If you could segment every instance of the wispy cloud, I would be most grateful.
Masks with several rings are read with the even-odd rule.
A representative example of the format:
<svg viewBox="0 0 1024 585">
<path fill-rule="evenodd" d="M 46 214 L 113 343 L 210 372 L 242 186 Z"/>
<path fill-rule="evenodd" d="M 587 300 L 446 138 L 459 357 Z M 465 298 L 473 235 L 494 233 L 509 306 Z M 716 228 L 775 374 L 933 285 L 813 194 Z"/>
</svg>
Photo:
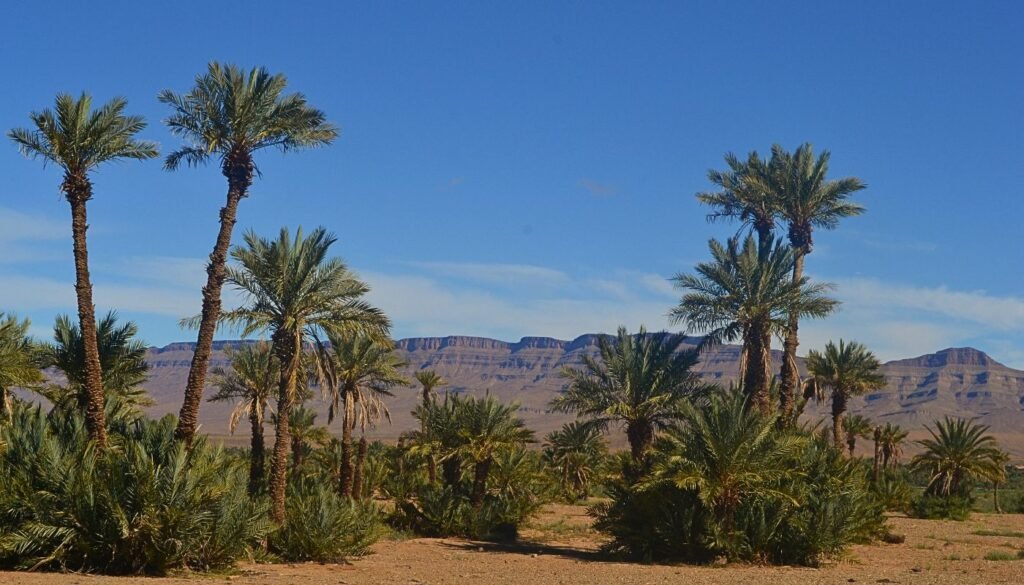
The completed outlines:
<svg viewBox="0 0 1024 585">
<path fill-rule="evenodd" d="M 48 216 L 22 213 L 16 210 L 0 206 L 0 242 L 56 240 L 70 238 L 70 222 L 56 219 Z"/>
<path fill-rule="evenodd" d="M 610 197 L 617 194 L 617 190 L 615 186 L 608 184 L 599 182 L 585 177 L 578 179 L 576 186 L 585 190 L 595 197 Z"/>
<path fill-rule="evenodd" d="M 433 275 L 455 278 L 460 280 L 500 286 L 543 286 L 548 287 L 566 285 L 570 280 L 568 275 L 561 271 L 544 267 L 520 264 L 448 262 L 418 262 L 413 265 Z"/>
</svg>

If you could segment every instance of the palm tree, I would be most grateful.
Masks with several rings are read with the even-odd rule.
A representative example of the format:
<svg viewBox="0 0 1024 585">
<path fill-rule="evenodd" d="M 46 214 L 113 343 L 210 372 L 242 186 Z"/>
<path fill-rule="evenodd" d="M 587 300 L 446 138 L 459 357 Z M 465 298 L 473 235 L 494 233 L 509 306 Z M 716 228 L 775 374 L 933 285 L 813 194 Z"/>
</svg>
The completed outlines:
<svg viewBox="0 0 1024 585">
<path fill-rule="evenodd" d="M 289 411 L 289 428 L 291 441 L 292 461 L 292 476 L 299 476 L 306 457 L 313 450 L 315 445 L 322 445 L 330 441 L 330 436 L 326 428 L 315 425 L 317 413 L 300 404 Z M 272 418 L 276 418 L 276 414 Z"/>
<path fill-rule="evenodd" d="M 777 199 L 774 193 L 765 188 L 764 176 L 768 170 L 768 161 L 762 159 L 756 151 L 749 153 L 747 161 L 742 161 L 732 153 L 726 153 L 725 158 L 729 171 L 708 170 L 708 179 L 722 190 L 715 192 L 697 193 L 697 200 L 711 207 L 713 211 L 707 216 L 709 221 L 738 219 L 742 224 L 758 234 L 759 244 L 763 246 L 773 234 L 776 218 L 779 212 Z"/>
<path fill-rule="evenodd" d="M 414 377 L 420 384 L 422 388 L 422 400 L 424 404 L 436 397 L 435 388 L 448 384 L 442 377 L 433 370 L 422 370 L 415 373 Z"/>
<path fill-rule="evenodd" d="M 569 379 L 569 387 L 551 403 L 553 407 L 564 412 L 574 412 L 587 418 L 589 424 L 603 431 L 612 423 L 621 424 L 625 429 L 634 465 L 640 464 L 652 446 L 656 433 L 668 427 L 677 420 L 685 403 L 708 389 L 692 371 L 698 360 L 696 350 L 679 350 L 684 337 L 663 332 L 650 334 L 641 326 L 637 335 L 630 335 L 624 326 L 619 328 L 616 339 L 601 337 L 598 341 L 600 359 L 583 356 L 583 368 L 566 368 L 562 374 Z"/>
<path fill-rule="evenodd" d="M 856 414 L 844 416 L 844 431 L 846 435 L 846 442 L 850 458 L 854 458 L 857 440 L 860 438 L 869 439 L 874 428 L 871 421 L 862 415 Z"/>
<path fill-rule="evenodd" d="M 484 502 L 487 490 L 487 482 L 496 452 L 504 448 L 518 446 L 533 440 L 533 432 L 525 427 L 523 421 L 515 416 L 519 404 L 503 404 L 490 395 L 479 399 L 471 397 L 464 399 L 454 398 L 458 415 L 458 433 L 462 444 L 459 450 L 465 460 L 473 464 L 473 482 L 470 494 L 470 505 L 479 511 Z"/>
<path fill-rule="evenodd" d="M 390 389 L 395 386 L 409 384 L 407 379 L 398 370 L 406 364 L 393 354 L 393 343 L 389 340 L 382 340 L 366 334 L 340 335 L 329 333 L 330 346 L 322 348 L 325 377 L 322 387 L 326 399 L 330 401 L 328 424 L 341 413 L 342 425 L 342 454 L 339 490 L 343 496 L 349 497 L 353 495 L 354 470 L 352 460 L 353 431 L 358 423 L 365 434 L 366 425 L 373 424 L 383 418 L 390 420 L 390 414 L 382 399 L 392 395 Z"/>
<path fill-rule="evenodd" d="M 673 278 L 677 287 L 688 291 L 669 315 L 676 322 L 684 322 L 689 329 L 707 333 L 701 345 L 705 348 L 736 340 L 742 340 L 741 369 L 741 385 L 751 398 L 749 404 L 766 413 L 770 410 L 770 393 L 772 377 L 771 338 L 784 332 L 790 313 L 813 318 L 828 316 L 839 304 L 824 294 L 832 288 L 827 284 L 811 284 L 806 277 L 794 282 L 789 277 L 795 257 L 789 247 L 770 238 L 760 247 L 749 234 L 740 245 L 738 238 L 730 238 L 725 246 L 713 238 L 708 244 L 714 260 L 696 265 L 696 274 L 678 274 Z"/>
<path fill-rule="evenodd" d="M 592 425 L 582 424 L 577 421 L 565 424 L 558 430 L 549 433 L 545 439 L 543 456 L 548 465 L 557 471 L 563 491 L 569 501 L 574 502 L 588 498 L 590 494 L 590 486 L 593 476 L 598 473 L 607 452 L 607 448 L 599 430 Z"/>
<path fill-rule="evenodd" d="M 999 486 L 1003 483 L 1007 481 L 1008 476 L 1006 472 L 1006 466 L 1010 459 L 1010 455 L 1004 451 L 1001 450 L 995 461 L 999 468 L 1000 473 L 992 478 L 993 494 L 993 508 L 996 513 L 1003 513 L 999 498 Z"/>
<path fill-rule="evenodd" d="M 806 362 L 807 368 L 812 378 L 811 383 L 819 390 L 815 393 L 821 396 L 824 390 L 831 390 L 833 433 L 833 444 L 840 449 L 846 438 L 843 427 L 844 417 L 850 398 L 885 386 L 886 380 L 879 370 L 881 365 L 873 353 L 860 343 L 840 340 L 838 346 L 831 342 L 827 344 L 823 353 L 813 350 L 808 354 Z"/>
<path fill-rule="evenodd" d="M 667 434 L 663 457 L 656 463 L 650 483 L 670 482 L 682 489 L 696 490 L 697 496 L 717 517 L 726 538 L 733 537 L 736 515 L 742 503 L 766 495 L 792 499 L 778 487 L 796 472 L 791 462 L 805 446 L 805 440 L 797 435 L 776 431 L 777 414 L 763 414 L 757 409 L 749 408 L 749 397 L 738 391 L 712 395 L 706 405 L 687 407 L 680 424 Z"/>
<path fill-rule="evenodd" d="M 110 311 L 97 323 L 95 344 L 98 348 L 102 374 L 102 383 L 105 399 L 119 399 L 125 406 L 134 407 L 150 405 L 152 401 L 141 386 L 146 382 L 148 375 L 148 366 L 145 359 L 147 349 L 145 343 L 135 338 L 137 334 L 137 327 L 134 322 L 128 321 L 118 325 L 116 311 Z M 49 385 L 39 389 L 40 393 L 58 408 L 74 408 L 80 410 L 86 409 L 92 396 L 87 389 L 88 378 L 87 345 L 79 327 L 66 315 L 59 315 L 54 326 L 54 342 L 40 345 L 38 361 L 41 368 L 56 368 L 66 377 L 66 383 L 62 385 Z"/>
<path fill-rule="evenodd" d="M 878 439 L 881 462 L 882 469 L 888 469 L 896 464 L 902 452 L 902 443 L 908 436 L 908 432 L 897 425 L 888 422 L 884 427 L 878 427 L 879 431 Z"/>
<path fill-rule="evenodd" d="M 255 68 L 247 73 L 235 66 L 211 62 L 206 73 L 196 77 L 194 86 L 188 93 L 180 95 L 167 89 L 160 93 L 158 99 L 170 107 L 173 113 L 165 122 L 171 133 L 184 139 L 186 144 L 166 157 L 164 167 L 175 171 L 183 162 L 191 167 L 204 164 L 216 155 L 228 184 L 226 203 L 220 212 L 220 228 L 207 268 L 207 282 L 203 289 L 202 313 L 198 325 L 198 337 L 190 369 L 176 433 L 177 438 L 190 444 L 195 433 L 215 329 L 221 310 L 221 291 L 227 277 L 225 266 L 239 202 L 246 197 L 257 169 L 253 157 L 257 151 L 272 147 L 284 152 L 330 144 L 338 134 L 338 130 L 326 121 L 324 113 L 308 105 L 305 97 L 299 93 L 284 94 L 287 82 L 283 74 L 272 75 L 264 68 Z"/>
<path fill-rule="evenodd" d="M 1005 473 L 1002 464 L 1002 453 L 993 437 L 987 434 L 989 427 L 959 418 L 946 417 L 943 421 L 937 421 L 934 428 L 925 425 L 932 438 L 916 442 L 925 450 L 912 459 L 911 470 L 927 473 L 930 479 L 925 494 L 941 497 L 969 496 L 970 483 L 975 480 L 996 481 Z"/>
<path fill-rule="evenodd" d="M 251 429 L 249 478 L 248 487 L 249 494 L 254 496 L 262 492 L 265 479 L 265 455 L 264 424 L 269 402 L 280 376 L 280 367 L 273 355 L 271 345 L 266 341 L 227 350 L 227 356 L 231 363 L 230 371 L 219 368 L 214 369 L 216 392 L 208 401 L 233 401 L 235 405 L 229 420 L 229 430 L 233 434 L 242 416 L 249 419 Z"/>
<path fill-rule="evenodd" d="M 16 316 L 0 312 L 0 420 L 7 419 L 12 415 L 12 397 L 11 390 L 15 388 L 33 388 L 43 382 L 43 376 L 37 364 L 35 353 L 36 349 L 28 335 L 30 324 L 29 319 L 19 320 Z"/>
<path fill-rule="evenodd" d="M 280 364 L 277 397 L 277 417 L 269 483 L 274 521 L 284 522 L 286 477 L 289 445 L 289 413 L 296 396 L 304 343 L 319 341 L 325 333 L 340 335 L 362 332 L 385 336 L 390 325 L 383 313 L 362 300 L 370 288 L 352 273 L 339 258 L 327 259 L 329 248 L 337 239 L 322 228 L 317 228 L 306 237 L 299 228 L 294 237 L 284 227 L 275 241 L 262 238 L 251 232 L 245 235 L 245 246 L 233 248 L 232 256 L 239 266 L 227 268 L 227 281 L 248 299 L 243 307 L 221 314 L 222 321 L 240 327 L 244 336 L 259 332 L 270 332 L 273 353 Z M 197 324 L 197 317 L 189 324 Z"/>
<path fill-rule="evenodd" d="M 804 143 L 791 154 L 777 144 L 773 146 L 768 172 L 756 177 L 762 179 L 761 187 L 771 193 L 778 206 L 778 216 L 788 224 L 788 237 L 795 256 L 792 271 L 793 282 L 802 281 L 805 256 L 813 250 L 813 229 L 834 229 L 841 219 L 862 214 L 865 208 L 849 200 L 849 196 L 867 187 L 859 178 L 851 177 L 831 180 L 827 178 L 831 153 L 824 151 L 816 159 L 812 144 Z M 800 314 L 793 313 L 789 316 L 784 344 L 784 356 L 781 373 L 781 396 L 785 397 L 782 416 L 789 418 L 793 395 L 800 384 L 796 358 Z"/>
<path fill-rule="evenodd" d="M 154 142 L 135 140 L 135 136 L 147 126 L 141 116 L 124 116 L 126 100 L 116 97 L 95 111 L 91 110 L 91 97 L 83 93 L 77 100 L 67 94 L 57 94 L 54 109 L 29 114 L 35 129 L 15 128 L 7 134 L 28 158 L 40 158 L 61 168 L 64 174 L 60 189 L 71 208 L 73 245 L 76 276 L 76 290 L 79 325 L 84 334 L 84 386 L 88 396 L 85 418 L 90 437 L 100 449 L 105 448 L 107 438 L 105 408 L 99 350 L 94 341 L 96 334 L 95 310 L 89 268 L 86 232 L 88 228 L 86 204 L 94 196 L 90 173 L 104 163 L 125 159 L 143 160 L 156 157 L 158 153 Z"/>
</svg>

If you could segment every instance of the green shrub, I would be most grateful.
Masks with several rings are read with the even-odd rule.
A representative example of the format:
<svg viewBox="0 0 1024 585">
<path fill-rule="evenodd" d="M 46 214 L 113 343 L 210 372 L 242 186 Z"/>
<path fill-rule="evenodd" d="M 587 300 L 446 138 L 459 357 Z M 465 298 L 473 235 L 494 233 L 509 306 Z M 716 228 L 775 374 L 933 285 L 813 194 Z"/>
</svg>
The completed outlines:
<svg viewBox="0 0 1024 585">
<path fill-rule="evenodd" d="M 113 422 L 110 448 L 100 454 L 88 443 L 81 417 L 56 411 L 47 416 L 38 408 L 21 408 L 10 423 L 0 428 L 0 504 L 0 565 L 17 568 L 51 568 L 119 574 L 163 574 L 178 568 L 205 570 L 227 567 L 250 552 L 271 529 L 265 504 L 251 501 L 246 494 L 246 472 L 238 462 L 199 438 L 190 451 L 173 439 L 174 418 Z"/>
<path fill-rule="evenodd" d="M 639 560 L 703 562 L 719 557 L 739 561 L 815 565 L 823 558 L 837 555 L 850 544 L 880 537 L 885 531 L 883 507 L 870 491 L 865 468 L 825 442 L 802 433 L 778 430 L 775 417 L 763 416 L 746 407 L 745 398 L 736 391 L 712 398 L 707 404 L 687 409 L 681 427 L 656 444 L 650 474 L 636 482 L 621 480 L 609 486 L 610 502 L 592 507 L 596 528 L 612 537 L 606 549 Z"/>
<path fill-rule="evenodd" d="M 922 519 L 946 519 L 964 521 L 969 517 L 974 502 L 968 495 L 935 496 L 925 493 L 912 501 L 910 508 L 910 516 Z"/>
<path fill-rule="evenodd" d="M 909 509 L 913 496 L 913 490 L 904 473 L 898 469 L 890 469 L 884 471 L 871 486 L 872 492 L 884 508 L 888 511 L 896 511 L 905 512 Z"/>
<path fill-rule="evenodd" d="M 349 557 L 364 555 L 381 534 L 381 517 L 377 506 L 371 502 L 354 501 L 340 496 L 335 488 L 319 482 L 301 483 L 293 483 L 286 502 L 286 518 L 285 525 L 272 534 L 269 543 L 270 551 L 286 561 L 340 562 Z"/>
</svg>

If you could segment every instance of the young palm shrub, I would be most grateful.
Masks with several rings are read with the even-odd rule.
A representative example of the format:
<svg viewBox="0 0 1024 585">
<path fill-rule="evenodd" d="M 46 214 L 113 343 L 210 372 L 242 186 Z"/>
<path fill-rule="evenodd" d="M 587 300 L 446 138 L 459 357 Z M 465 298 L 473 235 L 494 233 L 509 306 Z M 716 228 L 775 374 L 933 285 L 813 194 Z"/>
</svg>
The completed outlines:
<svg viewBox="0 0 1024 585">
<path fill-rule="evenodd" d="M 610 488 L 611 501 L 593 507 L 597 528 L 612 536 L 608 549 L 634 558 L 703 562 L 718 557 L 734 560 L 814 565 L 822 558 L 840 553 L 849 543 L 868 539 L 878 534 L 883 526 L 882 510 L 869 491 L 864 467 L 843 457 L 841 451 L 807 435 L 779 428 L 776 415 L 765 415 L 747 406 L 748 399 L 740 390 L 713 396 L 707 403 L 689 407 L 679 427 L 658 443 L 651 476 L 638 485 L 618 484 Z"/>
<path fill-rule="evenodd" d="M 291 442 L 292 466 L 292 475 L 297 477 L 302 474 L 305 460 L 315 448 L 328 442 L 330 438 L 329 433 L 325 427 L 315 425 L 317 413 L 301 404 L 292 408 L 289 413 L 289 426 Z M 277 419 L 275 414 L 271 419 Z"/>
<path fill-rule="evenodd" d="M 35 388 L 43 382 L 43 377 L 36 359 L 36 349 L 28 335 L 30 324 L 29 319 L 20 320 L 13 315 L 0 313 L 0 423 L 12 416 L 14 398 L 11 390 L 18 388 Z"/>
<path fill-rule="evenodd" d="M 287 561 L 341 562 L 351 557 L 364 555 L 381 534 L 381 514 L 375 504 L 361 502 L 339 495 L 332 486 L 319 482 L 294 482 L 286 504 L 286 520 L 283 526 L 272 535 L 268 543 L 270 551 Z"/>
<path fill-rule="evenodd" d="M 421 388 L 422 403 L 425 404 L 430 401 L 436 399 L 436 389 L 448 383 L 443 378 L 433 370 L 421 370 L 414 374 L 415 380 L 420 384 Z"/>
<path fill-rule="evenodd" d="M 880 372 L 881 363 L 863 344 L 840 340 L 838 346 L 830 341 L 827 345 L 824 352 L 810 351 L 807 357 L 807 368 L 811 375 L 810 383 L 816 389 L 814 393 L 820 397 L 826 389 L 831 392 L 833 433 L 833 444 L 839 447 L 847 443 L 847 435 L 844 430 L 844 416 L 851 398 L 886 385 L 886 379 Z"/>
<path fill-rule="evenodd" d="M 134 137 L 146 127 L 143 117 L 123 115 L 127 102 L 117 97 L 93 112 L 91 97 L 83 93 L 77 100 L 67 93 L 56 96 L 54 111 L 48 109 L 30 114 L 34 129 L 14 128 L 8 134 L 26 157 L 41 159 L 60 167 L 64 174 L 60 188 L 71 208 L 78 316 L 84 340 L 84 386 L 87 399 L 86 418 L 90 436 L 102 450 L 106 443 L 105 398 L 102 381 L 102 371 L 96 339 L 96 324 L 92 285 L 89 269 L 87 242 L 87 202 L 93 198 L 93 185 L 89 174 L 105 163 L 126 159 L 141 160 L 153 158 L 158 155 L 155 143 L 138 140 Z"/>
<path fill-rule="evenodd" d="M 483 398 L 448 396 L 441 402 L 431 401 L 414 411 L 424 430 L 412 434 L 411 441 L 427 443 L 442 463 L 443 481 L 440 485 L 429 483 L 413 494 L 398 501 L 393 521 L 400 526 L 428 536 L 447 536 L 458 535 L 476 538 L 501 538 L 515 535 L 517 526 L 546 500 L 537 455 L 528 456 L 517 450 L 534 436 L 515 415 L 516 405 L 505 405 L 490 396 Z M 501 481 L 496 485 L 492 480 L 495 473 Z"/>
<path fill-rule="evenodd" d="M 688 329 L 707 333 L 701 345 L 705 348 L 735 340 L 742 340 L 741 369 L 741 386 L 750 393 L 752 405 L 767 415 L 771 410 L 771 386 L 773 375 L 771 360 L 771 338 L 785 333 L 790 314 L 803 318 L 822 318 L 833 312 L 839 303 L 825 295 L 832 287 L 826 283 L 811 284 L 806 277 L 793 281 L 790 276 L 794 261 L 793 250 L 769 237 L 761 246 L 749 235 L 742 243 L 733 237 L 724 245 L 713 239 L 708 244 L 714 260 L 696 265 L 696 274 L 679 274 L 674 277 L 676 287 L 687 291 L 671 313 L 673 321 L 687 324 Z"/>
<path fill-rule="evenodd" d="M 390 325 L 385 314 L 362 299 L 370 288 L 352 273 L 339 258 L 328 259 L 327 254 L 336 238 L 320 227 L 306 236 L 299 228 L 293 238 L 287 229 L 282 229 L 277 239 L 272 241 L 247 232 L 244 246 L 236 247 L 231 253 L 239 266 L 227 268 L 227 281 L 245 295 L 246 303 L 243 307 L 222 313 L 222 321 L 241 328 L 244 337 L 258 332 L 270 333 L 273 354 L 281 365 L 277 388 L 277 414 L 269 486 L 274 521 L 285 522 L 285 494 L 290 443 L 289 413 L 298 396 L 299 378 L 304 357 L 303 345 L 312 342 L 317 344 L 328 333 L 364 333 L 385 337 Z M 198 318 L 190 322 L 198 326 Z"/>
<path fill-rule="evenodd" d="M 562 373 L 570 382 L 568 389 L 552 401 L 552 407 L 564 412 L 573 412 L 586 418 L 588 423 L 602 431 L 614 423 L 624 427 L 636 473 L 640 468 L 657 435 L 677 420 L 684 406 L 695 397 L 703 394 L 708 389 L 692 371 L 699 358 L 694 350 L 679 350 L 684 337 L 663 332 L 649 334 L 643 326 L 635 336 L 621 326 L 615 339 L 599 338 L 600 360 L 585 356 L 583 369 L 567 368 Z"/>
<path fill-rule="evenodd" d="M 97 345 L 102 372 L 102 383 L 106 397 L 117 397 L 124 405 L 136 408 L 153 403 L 141 386 L 147 379 L 148 366 L 145 361 L 146 344 L 136 338 L 138 329 L 134 322 L 129 321 L 118 325 L 116 312 L 110 310 L 97 324 Z M 66 384 L 52 384 L 42 387 L 38 392 L 60 409 L 77 409 L 84 412 L 90 398 L 86 386 L 87 374 L 86 370 L 85 343 L 79 327 L 66 315 L 59 315 L 54 326 L 54 342 L 40 345 L 38 354 L 39 366 L 43 368 L 57 368 L 66 378 Z"/>
<path fill-rule="evenodd" d="M 16 414 L 16 424 L 0 427 L 0 442 L 6 446 L 0 453 L 0 565 L 27 569 L 50 568 L 118 574 L 163 574 L 175 569 L 209 570 L 229 567 L 260 544 L 270 531 L 266 505 L 246 496 L 244 469 L 223 451 L 199 439 L 189 451 L 173 440 L 173 416 L 155 422 L 143 418 L 111 425 L 111 449 L 101 451 L 90 446 L 80 414 L 58 410 L 45 415 L 40 408 L 22 407 Z"/>
<path fill-rule="evenodd" d="M 205 164 L 213 157 L 219 158 L 221 170 L 228 183 L 226 202 L 220 213 L 220 228 L 207 268 L 207 281 L 203 289 L 202 312 L 197 324 L 198 335 L 176 433 L 179 439 L 190 443 L 195 433 L 213 339 L 221 309 L 221 290 L 228 278 L 226 263 L 239 202 L 248 196 L 256 168 L 254 156 L 257 151 L 272 148 L 285 152 L 328 145 L 338 136 L 338 130 L 327 121 L 323 111 L 310 107 L 302 93 L 285 94 L 287 82 L 283 74 L 272 75 L 264 68 L 255 68 L 247 73 L 235 66 L 211 62 L 206 73 L 196 77 L 194 88 L 182 95 L 166 89 L 157 98 L 172 109 L 172 113 L 165 122 L 172 134 L 186 140 L 186 144 L 166 157 L 164 167 L 168 170 L 176 170 L 184 163 L 190 166 Z"/>
<path fill-rule="evenodd" d="M 1004 477 L 1005 471 L 1002 465 L 1002 453 L 993 437 L 987 434 L 988 427 L 963 419 L 947 417 L 941 421 L 937 421 L 934 428 L 926 426 L 932 438 L 916 442 L 925 450 L 913 458 L 910 465 L 911 470 L 928 474 L 928 483 L 924 495 L 914 504 L 913 511 L 915 515 L 923 517 L 949 517 L 963 520 L 969 513 L 973 483 L 980 481 L 995 481 Z"/>
<path fill-rule="evenodd" d="M 593 426 L 574 421 L 564 425 L 561 429 L 551 432 L 545 439 L 543 454 L 544 462 L 556 474 L 561 498 L 569 503 L 574 503 L 587 499 L 590 495 L 594 477 L 600 474 L 607 455 L 607 447 L 599 429 Z"/>
</svg>

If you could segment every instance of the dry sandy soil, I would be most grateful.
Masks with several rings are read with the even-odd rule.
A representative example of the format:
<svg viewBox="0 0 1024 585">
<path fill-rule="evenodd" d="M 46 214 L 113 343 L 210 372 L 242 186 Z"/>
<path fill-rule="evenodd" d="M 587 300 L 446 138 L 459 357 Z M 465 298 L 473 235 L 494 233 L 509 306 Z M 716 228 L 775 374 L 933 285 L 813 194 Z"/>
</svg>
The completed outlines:
<svg viewBox="0 0 1024 585">
<path fill-rule="evenodd" d="M 905 544 L 856 546 L 843 558 L 818 569 L 744 566 L 710 567 L 643 565 L 604 561 L 595 553 L 600 539 L 592 532 L 583 507 L 551 506 L 523 533 L 524 544 L 503 546 L 452 539 L 385 540 L 374 546 L 374 554 L 347 565 L 244 565 L 236 575 L 192 576 L 158 579 L 96 577 L 76 574 L 0 573 L 0 583 L 39 585 L 123 585 L 141 581 L 149 585 L 193 584 L 197 583 L 351 585 L 384 584 L 417 585 L 467 584 L 558 585 L 684 583 L 688 585 L 744 584 L 759 585 L 875 583 L 910 584 L 969 584 L 1024 583 L 1024 560 L 984 560 L 993 553 L 1015 554 L 1024 548 L 1024 515 L 975 515 L 967 522 L 922 521 L 896 517 L 890 521 L 895 532 L 907 535 Z"/>
</svg>

